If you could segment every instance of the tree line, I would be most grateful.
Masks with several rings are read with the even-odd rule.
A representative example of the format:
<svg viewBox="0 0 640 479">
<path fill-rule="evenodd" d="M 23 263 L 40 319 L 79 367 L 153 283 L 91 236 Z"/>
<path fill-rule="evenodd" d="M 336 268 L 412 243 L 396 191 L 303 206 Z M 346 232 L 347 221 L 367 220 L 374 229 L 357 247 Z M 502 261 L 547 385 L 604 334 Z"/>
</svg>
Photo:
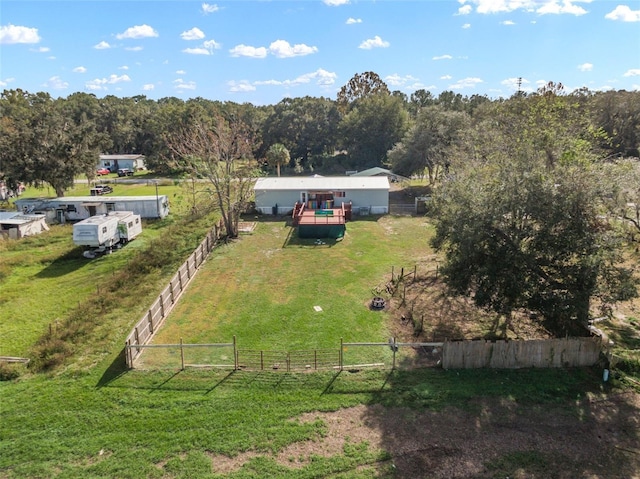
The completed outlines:
<svg viewBox="0 0 640 479">
<path fill-rule="evenodd" d="M 124 98 L 78 93 L 57 100 L 47 94 L 5 89 L 0 98 L 0 179 L 11 185 L 20 182 L 32 185 L 50 184 L 60 196 L 78 174 L 93 179 L 99 153 L 144 154 L 148 167 L 158 173 L 208 180 L 205 184 L 192 182 L 194 199 L 202 187 L 220 211 L 230 237 L 237 234 L 238 218 L 251 198 L 251 178 L 269 172 L 338 174 L 377 166 L 388 167 L 401 176 L 426 176 L 434 192 L 431 211 L 437 229 L 431 245 L 445 253 L 444 277 L 453 291 L 471 296 L 476 303 L 511 318 L 514 311 L 525 309 L 539 313 L 557 333 L 565 333 L 588 320 L 595 302 L 602 307 L 637 295 L 633 267 L 623 266 L 623 245 L 640 237 L 640 92 L 617 91 L 595 92 L 583 88 L 568 93 L 560 83 L 550 82 L 533 93 L 517 92 L 509 98 L 492 99 L 479 95 L 466 96 L 446 90 L 437 96 L 420 89 L 409 96 L 392 91 L 373 71 L 355 75 L 339 92 L 335 100 L 321 97 L 287 98 L 274 105 L 258 106 L 196 98 L 184 101 L 173 97 L 154 101 L 142 96 Z"/>
</svg>

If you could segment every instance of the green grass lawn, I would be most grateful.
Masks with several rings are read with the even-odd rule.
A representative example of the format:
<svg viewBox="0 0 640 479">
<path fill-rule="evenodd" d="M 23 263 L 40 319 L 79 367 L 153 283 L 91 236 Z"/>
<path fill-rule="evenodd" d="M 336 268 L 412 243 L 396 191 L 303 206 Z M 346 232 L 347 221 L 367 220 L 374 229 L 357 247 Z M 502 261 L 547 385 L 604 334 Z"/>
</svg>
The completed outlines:
<svg viewBox="0 0 640 479">
<path fill-rule="evenodd" d="M 347 342 L 386 342 L 389 336 L 386 313 L 368 309 L 373 289 L 389 278 L 392 267 L 412 269 L 416 259 L 429 250 L 428 241 L 431 229 L 424 219 L 383 217 L 348 222 L 346 235 L 342 241 L 298 239 L 293 228 L 284 219 L 259 221 L 254 232 L 215 250 L 198 274 L 155 338 L 154 343 L 175 344 L 182 338 L 185 343 L 214 343 L 230 342 L 235 334 L 240 348 L 288 351 L 331 348 L 339 349 L 340 338 Z M 148 350 L 143 354 L 145 366 L 159 366 L 152 358 L 161 356 L 157 350 Z"/>
<path fill-rule="evenodd" d="M 360 405 L 371 411 L 378 407 L 399 408 L 410 416 L 415 411 L 443 411 L 453 407 L 475 412 L 479 424 L 486 420 L 486 403 L 535 408 L 558 407 L 578 421 L 589 411 L 582 398 L 602 393 L 599 370 L 461 371 L 424 370 L 412 371 L 365 370 L 308 374 L 187 369 L 125 371 L 122 350 L 126 335 L 179 265 L 197 245 L 211 220 L 205 218 L 182 224 L 173 218 L 146 225 L 141 237 L 117 253 L 91 261 L 84 260 L 72 245 L 69 226 L 54 228 L 45 235 L 1 246 L 0 279 L 0 354 L 22 355 L 55 318 L 63 320 L 78 303 L 90 301 L 94 294 L 108 294 L 109 304 L 93 330 L 76 340 L 77 352 L 62 367 L 46 373 L 26 374 L 12 382 L 0 382 L 0 478 L 325 478 L 398 477 L 385 447 L 395 442 L 394 431 L 386 431 L 382 450 L 372 448 L 364 441 L 347 441 L 341 452 L 326 457 L 319 451 L 300 463 L 293 456 L 289 465 L 277 461 L 275 455 L 298 443 L 321 441 L 329 427 L 323 420 L 298 421 L 300 413 L 330 411 Z M 392 266 L 412 268 L 417 260 L 429 256 L 428 241 L 431 230 L 426 220 L 418 218 L 370 218 L 349 223 L 346 236 L 340 243 L 298 240 L 284 221 L 259 221 L 255 232 L 216 250 L 204 265 L 157 337 L 155 342 L 227 342 L 235 334 L 241 347 L 272 349 L 335 347 L 341 336 L 346 341 L 385 341 L 389 333 L 385 312 L 368 311 L 373 288 L 384 282 Z M 224 457 L 236 457 L 247 451 L 255 455 L 225 475 L 215 467 Z M 498 467 L 503 477 L 523 471 L 516 456 L 505 454 Z M 159 250 L 161 244 L 169 245 L 170 252 Z M 183 190 L 175 189 L 176 204 Z"/>
</svg>

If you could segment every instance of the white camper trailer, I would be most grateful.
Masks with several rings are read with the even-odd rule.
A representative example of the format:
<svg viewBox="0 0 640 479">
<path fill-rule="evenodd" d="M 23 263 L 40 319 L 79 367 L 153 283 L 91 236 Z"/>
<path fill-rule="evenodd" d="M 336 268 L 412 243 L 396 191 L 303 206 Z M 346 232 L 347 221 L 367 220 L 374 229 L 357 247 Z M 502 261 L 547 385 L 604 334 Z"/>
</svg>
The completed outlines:
<svg viewBox="0 0 640 479">
<path fill-rule="evenodd" d="M 84 252 L 84 257 L 93 258 L 97 254 L 111 251 L 114 247 L 118 247 L 135 238 L 142 230 L 140 215 L 137 215 L 131 212 L 124 212 L 120 211 L 102 215 L 92 216 L 73 225 L 73 240 L 76 245 L 91 248 Z"/>
</svg>

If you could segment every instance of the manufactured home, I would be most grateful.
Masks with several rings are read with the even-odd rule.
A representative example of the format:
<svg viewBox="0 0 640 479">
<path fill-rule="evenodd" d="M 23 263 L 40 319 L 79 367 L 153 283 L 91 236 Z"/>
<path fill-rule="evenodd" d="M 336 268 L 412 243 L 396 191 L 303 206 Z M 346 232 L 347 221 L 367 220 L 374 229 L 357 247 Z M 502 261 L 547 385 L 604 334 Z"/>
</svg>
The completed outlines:
<svg viewBox="0 0 640 479">
<path fill-rule="evenodd" d="M 294 211 L 296 203 L 305 205 L 305 210 L 319 210 L 341 208 L 342 204 L 349 205 L 354 214 L 364 215 L 371 214 L 388 214 L 389 202 L 389 179 L 385 176 L 362 177 L 352 176 L 329 177 L 315 176 L 313 177 L 279 177 L 259 178 L 254 187 L 256 209 L 263 214 L 288 214 Z"/>
<path fill-rule="evenodd" d="M 145 160 L 144 155 L 132 154 L 101 154 L 99 157 L 99 161 L 98 168 L 105 168 L 114 173 L 118 171 L 118 169 L 128 169 L 134 172 L 137 171 L 146 169 Z"/>
<path fill-rule="evenodd" d="M 38 213 L 45 214 L 49 223 L 57 222 L 62 223 L 68 221 L 79 221 L 93 216 L 106 214 L 115 211 L 130 211 L 146 219 L 163 218 L 169 214 L 169 202 L 166 195 L 156 196 L 90 196 L 47 198 L 30 198 L 15 200 L 16 209 L 25 214 Z"/>
<path fill-rule="evenodd" d="M 73 241 L 75 245 L 99 249 L 110 249 L 118 245 L 125 244 L 133 239 L 142 232 L 142 225 L 140 216 L 131 212 L 125 211 L 118 211 L 103 215 L 93 216 L 78 222 L 73 225 Z"/>
</svg>

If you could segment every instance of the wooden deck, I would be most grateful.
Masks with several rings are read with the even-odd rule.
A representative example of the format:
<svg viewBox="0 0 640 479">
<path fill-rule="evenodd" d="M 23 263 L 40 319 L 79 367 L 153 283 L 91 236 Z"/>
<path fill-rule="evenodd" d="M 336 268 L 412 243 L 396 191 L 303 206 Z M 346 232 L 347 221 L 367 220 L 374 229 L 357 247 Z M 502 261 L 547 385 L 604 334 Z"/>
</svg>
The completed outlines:
<svg viewBox="0 0 640 479">
<path fill-rule="evenodd" d="M 340 225 L 345 224 L 345 216 L 342 209 L 329 209 L 325 210 L 305 210 L 300 213 L 297 218 L 297 225 Z"/>
<path fill-rule="evenodd" d="M 351 205 L 346 206 L 343 204 L 340 208 L 322 209 L 310 209 L 301 203 L 296 203 L 292 216 L 294 226 L 303 225 L 343 225 L 350 219 L 351 211 Z"/>
</svg>

